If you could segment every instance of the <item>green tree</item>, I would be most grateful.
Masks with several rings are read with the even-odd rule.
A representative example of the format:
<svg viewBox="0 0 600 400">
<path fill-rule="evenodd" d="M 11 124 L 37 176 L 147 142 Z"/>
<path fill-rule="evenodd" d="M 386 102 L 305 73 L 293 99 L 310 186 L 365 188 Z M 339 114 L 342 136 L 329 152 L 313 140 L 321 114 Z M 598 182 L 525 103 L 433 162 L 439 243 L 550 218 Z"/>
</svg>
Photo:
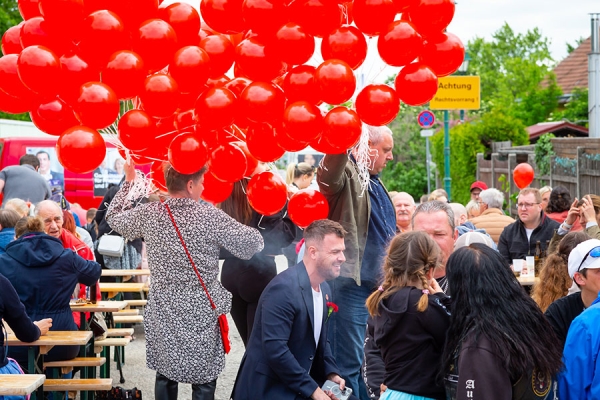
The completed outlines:
<svg viewBox="0 0 600 400">
<path fill-rule="evenodd" d="M 0 36 L 2 36 L 7 29 L 20 23 L 22 19 L 18 10 L 17 4 L 17 0 L 0 0 Z"/>
<path fill-rule="evenodd" d="M 552 111 L 556 110 L 561 92 L 550 69 L 554 63 L 549 50 L 549 40 L 541 35 L 540 31 L 536 28 L 523 34 L 516 34 L 507 23 L 492 35 L 492 40 L 488 41 L 482 38 L 476 38 L 468 43 L 467 50 L 471 58 L 467 74 L 480 76 L 481 84 L 482 112 L 495 109 L 518 118 L 526 125 L 531 125 L 546 120 Z"/>
<path fill-rule="evenodd" d="M 588 127 L 588 88 L 575 88 L 568 102 L 565 104 L 563 109 L 552 114 L 548 119 L 552 121 L 558 121 L 565 120 L 583 126 Z"/>
<path fill-rule="evenodd" d="M 550 173 L 550 160 L 553 155 L 555 155 L 552 144 L 551 139 L 555 137 L 555 134 L 549 133 L 541 136 L 537 141 L 535 147 L 535 159 L 536 167 L 538 171 L 539 175 L 546 175 Z"/>
<path fill-rule="evenodd" d="M 579 37 L 581 38 L 575 40 L 575 44 L 573 45 L 567 42 L 566 45 L 568 54 L 572 53 L 575 49 L 579 47 L 585 40 L 585 38 L 583 37 Z"/>
</svg>

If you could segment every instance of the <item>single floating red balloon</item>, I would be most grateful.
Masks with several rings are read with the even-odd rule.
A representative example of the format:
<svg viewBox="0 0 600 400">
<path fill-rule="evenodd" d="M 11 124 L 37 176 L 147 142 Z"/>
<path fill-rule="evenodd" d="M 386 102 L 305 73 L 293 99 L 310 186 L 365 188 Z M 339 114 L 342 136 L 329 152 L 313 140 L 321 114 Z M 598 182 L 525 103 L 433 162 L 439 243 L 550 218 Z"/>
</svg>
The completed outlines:
<svg viewBox="0 0 600 400">
<path fill-rule="evenodd" d="M 392 0 L 354 0 L 352 13 L 356 26 L 365 34 L 371 36 L 376 36 L 383 32 L 389 24 L 393 22 L 396 12 L 394 4 Z"/>
<path fill-rule="evenodd" d="M 421 63 L 413 63 L 404 67 L 396 77 L 395 82 L 396 92 L 401 101 L 412 106 L 418 106 L 427 103 L 434 97 L 437 92 L 438 86 L 438 79 L 434 72 L 428 67 Z"/>
<path fill-rule="evenodd" d="M 245 88 L 240 97 L 240 107 L 246 118 L 254 122 L 273 122 L 281 119 L 282 114 L 285 108 L 285 96 L 282 90 L 274 84 L 267 82 L 253 82 Z"/>
<path fill-rule="evenodd" d="M 312 189 L 304 189 L 297 192 L 290 198 L 288 206 L 288 213 L 292 221 L 301 228 L 305 228 L 313 222 L 320 219 L 327 219 L 329 212 L 329 206 L 326 198 L 319 191 Z"/>
<path fill-rule="evenodd" d="M 400 109 L 400 101 L 394 89 L 387 85 L 381 84 L 372 84 L 365 87 L 359 94 L 356 99 L 355 105 L 357 114 L 364 123 L 374 126 L 381 126 L 390 123 L 397 115 Z"/>
<path fill-rule="evenodd" d="M 323 129 L 323 117 L 319 108 L 313 104 L 303 101 L 291 103 L 285 110 L 283 116 L 283 124 L 288 136 L 295 140 L 308 143 L 320 136 Z"/>
<path fill-rule="evenodd" d="M 346 150 L 354 146 L 360 139 L 362 128 L 362 123 L 355 111 L 345 107 L 336 107 L 329 111 L 324 120 L 325 127 L 323 131 L 322 137 L 329 142 L 332 147 L 341 150 Z"/>
<path fill-rule="evenodd" d="M 122 50 L 113 53 L 109 59 L 107 64 L 102 73 L 102 81 L 113 88 L 119 99 L 129 99 L 135 97 L 140 94 L 143 89 L 147 73 L 143 60 L 137 53 L 127 50 Z"/>
<path fill-rule="evenodd" d="M 426 65 L 431 68 L 438 77 L 448 76 L 455 72 L 461 65 L 465 56 L 465 50 L 464 46 L 458 37 L 451 33 L 441 33 L 441 34 L 428 37 L 425 43 L 420 60 Z"/>
<path fill-rule="evenodd" d="M 177 83 L 170 75 L 164 74 L 155 74 L 147 77 L 144 83 L 144 87 L 142 92 L 139 96 L 145 111 L 152 116 L 160 118 L 165 118 L 171 116 L 177 109 L 179 105 L 180 93 Z"/>
<path fill-rule="evenodd" d="M 129 150 L 138 151 L 147 148 L 151 142 L 155 139 L 158 133 L 156 128 L 156 124 L 154 120 L 149 114 L 142 110 L 133 109 L 127 112 L 120 118 L 118 125 L 118 137 L 122 144 Z"/>
<path fill-rule="evenodd" d="M 247 131 L 246 143 L 251 154 L 260 161 L 265 162 L 274 162 L 284 155 L 286 150 L 281 147 L 276 139 L 276 131 L 270 124 L 264 123 L 259 123 L 257 124 L 251 124 Z"/>
<path fill-rule="evenodd" d="M 175 137 L 169 146 L 168 157 L 172 167 L 178 172 L 182 174 L 192 174 L 197 172 L 205 166 L 208 158 L 206 148 L 200 139 L 193 133 L 184 133 Z"/>
<path fill-rule="evenodd" d="M 56 150 L 58 159 L 63 166 L 71 172 L 80 173 L 87 173 L 92 171 L 100 166 L 104 160 L 106 155 L 106 147 L 102 136 L 95 130 L 85 126 L 74 126 L 61 134 L 57 141 Z"/>
<path fill-rule="evenodd" d="M 210 78 L 216 78 L 226 73 L 232 67 L 235 57 L 235 47 L 226 35 L 215 34 L 207 37 L 201 40 L 199 46 L 210 56 Z"/>
<path fill-rule="evenodd" d="M 270 45 L 283 61 L 289 64 L 296 65 L 305 64 L 312 56 L 315 49 L 315 40 L 313 36 L 305 32 L 302 27 L 295 23 L 291 22 L 280 27 L 276 33 L 274 42 Z M 268 52 L 271 47 L 267 47 Z"/>
<path fill-rule="evenodd" d="M 153 19 L 142 22 L 133 39 L 133 50 L 141 56 L 147 69 L 152 72 L 159 71 L 170 63 L 175 53 L 178 49 L 177 36 L 174 29 L 166 22 L 160 19 Z"/>
<path fill-rule="evenodd" d="M 201 194 L 201 198 L 208 202 L 213 204 L 217 204 L 222 202 L 226 200 L 231 194 L 233 190 L 234 183 L 228 182 L 224 182 L 214 177 L 214 175 L 209 171 L 204 174 L 204 180 L 203 184 L 204 188 Z"/>
<path fill-rule="evenodd" d="M 200 93 L 210 75 L 210 60 L 209 56 L 204 50 L 197 46 L 184 46 L 175 53 L 174 57 L 169 66 L 169 73 L 177 82 L 180 90 L 185 93 Z"/>
<path fill-rule="evenodd" d="M 323 38 L 321 45 L 321 53 L 324 60 L 337 59 L 344 61 L 355 71 L 365 60 L 367 53 L 367 43 L 363 33 L 353 26 L 349 25 L 345 25 L 336 29 Z"/>
<path fill-rule="evenodd" d="M 20 35 L 21 27 L 23 23 L 19 24 L 19 25 L 8 28 L 2 37 L 1 46 L 2 52 L 4 55 L 11 54 L 19 54 L 23 48 L 20 41 Z"/>
<path fill-rule="evenodd" d="M 244 22 L 242 16 L 242 6 L 243 0 L 202 0 L 200 4 L 200 10 L 203 20 L 214 30 L 220 33 L 227 34 L 233 34 L 242 32 L 245 28 Z"/>
<path fill-rule="evenodd" d="M 285 76 L 283 83 L 283 88 L 288 101 L 290 102 L 301 101 L 306 101 L 316 105 L 321 102 L 318 83 L 316 79 L 316 68 L 308 65 L 300 65 L 290 70 Z"/>
<path fill-rule="evenodd" d="M 421 35 L 426 37 L 434 34 L 438 34 L 444 31 L 453 19 L 455 8 L 455 0 L 418 0 L 408 11 L 408 15 L 410 20 Z"/>
<path fill-rule="evenodd" d="M 400 20 L 394 22 L 388 26 L 386 31 L 379 36 L 377 43 L 378 52 L 383 61 L 392 66 L 401 67 L 407 65 L 416 59 L 421 54 L 423 47 L 423 40 L 421 36 L 410 22 Z"/>
<path fill-rule="evenodd" d="M 520 189 L 524 189 L 532 183 L 534 179 L 535 172 L 533 168 L 530 164 L 526 163 L 519 163 L 513 171 L 513 179 L 516 186 Z"/>
<path fill-rule="evenodd" d="M 247 186 L 247 192 L 248 202 L 255 211 L 262 215 L 269 216 L 276 214 L 284 208 L 287 202 L 287 186 L 280 176 L 269 171 L 255 174 L 250 180 Z"/>
<path fill-rule="evenodd" d="M 60 61 L 56 54 L 46 47 L 34 45 L 26 48 L 19 54 L 17 62 L 17 70 L 20 78 L 24 85 L 34 92 L 43 95 L 56 95 L 61 82 L 61 72 Z"/>
<path fill-rule="evenodd" d="M 202 129 L 213 130 L 221 129 L 230 126 L 234 121 L 238 113 L 237 97 L 228 89 L 220 87 L 213 87 L 202 93 L 196 102 L 195 107 L 196 119 L 198 124 Z"/>
<path fill-rule="evenodd" d="M 77 117 L 81 123 L 90 128 L 95 129 L 104 129 L 113 123 L 119 115 L 119 102 L 115 93 L 110 87 L 100 82 L 88 82 L 81 86 L 75 109 Z"/>
<path fill-rule="evenodd" d="M 171 25 L 176 33 L 179 46 L 194 45 L 198 45 L 198 35 L 201 25 L 200 17 L 198 12 L 192 5 L 182 2 L 176 2 L 166 6 L 160 6 L 158 10 L 158 17 Z"/>
<path fill-rule="evenodd" d="M 315 73 L 315 77 L 318 83 L 320 98 L 326 103 L 334 105 L 343 103 L 349 100 L 352 96 L 356 88 L 356 79 L 350 66 L 346 63 L 340 60 L 326 60 L 318 67 Z"/>
<path fill-rule="evenodd" d="M 218 147 L 211 152 L 209 163 L 209 169 L 216 178 L 226 182 L 235 182 L 243 178 L 247 168 L 247 161 L 243 151 L 239 147 L 232 144 L 226 144 Z"/>
<path fill-rule="evenodd" d="M 79 125 L 79 123 L 71 107 L 68 106 L 65 102 L 58 98 L 55 98 L 51 100 L 40 104 L 30 113 L 31 119 L 35 126 L 43 132 L 52 135 L 58 136 L 71 127 Z"/>
</svg>

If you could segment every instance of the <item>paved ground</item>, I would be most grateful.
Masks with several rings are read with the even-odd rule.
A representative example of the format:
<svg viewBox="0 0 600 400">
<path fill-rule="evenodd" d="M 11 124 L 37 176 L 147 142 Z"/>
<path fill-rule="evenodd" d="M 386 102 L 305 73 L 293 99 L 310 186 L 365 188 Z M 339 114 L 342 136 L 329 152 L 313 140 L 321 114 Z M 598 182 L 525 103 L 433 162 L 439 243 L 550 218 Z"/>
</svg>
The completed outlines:
<svg viewBox="0 0 600 400">
<path fill-rule="evenodd" d="M 119 375 L 114 361 L 111 361 L 111 374 L 114 386 L 121 386 L 128 389 L 135 387 L 142 390 L 144 400 L 150 400 L 154 399 L 154 383 L 155 371 L 146 368 L 145 335 L 141 324 L 135 326 L 135 337 L 137 338 L 126 347 L 125 358 L 125 364 L 123 369 L 124 377 L 126 381 L 123 385 L 119 383 Z M 243 356 L 244 350 L 243 343 L 229 315 L 230 337 L 232 343 L 232 348 L 230 353 L 226 357 L 226 365 L 225 369 L 218 379 L 217 383 L 216 400 L 228 400 L 231 393 L 240 362 Z M 179 400 L 191 400 L 191 386 L 188 384 L 179 384 Z M 276 259 L 279 273 L 287 267 L 287 262 L 284 256 L 278 256 Z"/>
</svg>

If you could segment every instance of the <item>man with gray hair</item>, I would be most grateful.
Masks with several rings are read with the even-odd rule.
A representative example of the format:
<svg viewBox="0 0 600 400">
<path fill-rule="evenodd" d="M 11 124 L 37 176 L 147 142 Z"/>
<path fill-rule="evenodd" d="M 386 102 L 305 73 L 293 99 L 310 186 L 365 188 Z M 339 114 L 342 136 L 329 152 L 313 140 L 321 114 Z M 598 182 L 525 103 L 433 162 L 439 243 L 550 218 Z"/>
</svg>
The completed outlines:
<svg viewBox="0 0 600 400">
<path fill-rule="evenodd" d="M 398 233 L 407 232 L 412 230 L 412 224 L 411 226 L 412 216 L 416 208 L 414 198 L 409 194 L 405 192 L 399 192 L 392 197 L 392 201 L 394 205 L 396 212 L 396 225 Z"/>
<path fill-rule="evenodd" d="M 502 209 L 504 201 L 504 194 L 495 188 L 491 188 L 482 191 L 479 195 L 479 206 L 481 213 L 478 217 L 473 218 L 471 221 L 477 229 L 484 229 L 492 238 L 496 244 L 498 244 L 499 238 L 505 227 L 515 222 L 515 220 L 509 216 L 505 215 Z"/>
<path fill-rule="evenodd" d="M 367 398 L 366 388 L 360 376 L 360 370 L 363 359 L 363 340 L 367 322 L 368 314 L 365 304 L 367 298 L 377 286 L 382 273 L 382 262 L 388 243 L 396 233 L 396 212 L 388 193 L 379 177 L 387 162 L 392 160 L 393 138 L 391 130 L 386 127 L 375 127 L 367 126 L 369 137 L 368 171 L 370 176 L 368 190 L 363 191 L 361 183 L 361 171 L 357 164 L 354 151 L 349 154 L 326 154 L 317 169 L 317 180 L 321 193 L 327 198 L 330 209 L 328 218 L 341 224 L 348 233 L 345 237 L 346 261 L 342 266 L 340 276 L 330 282 L 333 300 L 339 307 L 339 311 L 331 316 L 329 336 L 334 357 L 337 361 L 341 374 L 347 384 L 359 398 Z"/>
</svg>

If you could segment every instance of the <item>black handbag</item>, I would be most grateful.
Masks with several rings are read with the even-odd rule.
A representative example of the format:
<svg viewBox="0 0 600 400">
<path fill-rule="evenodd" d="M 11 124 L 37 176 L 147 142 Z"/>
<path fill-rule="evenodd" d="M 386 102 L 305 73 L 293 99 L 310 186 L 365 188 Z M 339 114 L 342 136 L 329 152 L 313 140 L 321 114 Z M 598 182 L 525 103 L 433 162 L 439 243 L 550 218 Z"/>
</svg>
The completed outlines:
<svg viewBox="0 0 600 400">
<path fill-rule="evenodd" d="M 119 386 L 114 387 L 109 391 L 96 391 L 96 395 L 95 398 L 99 400 L 114 400 L 129 399 L 142 400 L 142 392 L 135 387 L 132 389 L 125 389 Z"/>
</svg>

